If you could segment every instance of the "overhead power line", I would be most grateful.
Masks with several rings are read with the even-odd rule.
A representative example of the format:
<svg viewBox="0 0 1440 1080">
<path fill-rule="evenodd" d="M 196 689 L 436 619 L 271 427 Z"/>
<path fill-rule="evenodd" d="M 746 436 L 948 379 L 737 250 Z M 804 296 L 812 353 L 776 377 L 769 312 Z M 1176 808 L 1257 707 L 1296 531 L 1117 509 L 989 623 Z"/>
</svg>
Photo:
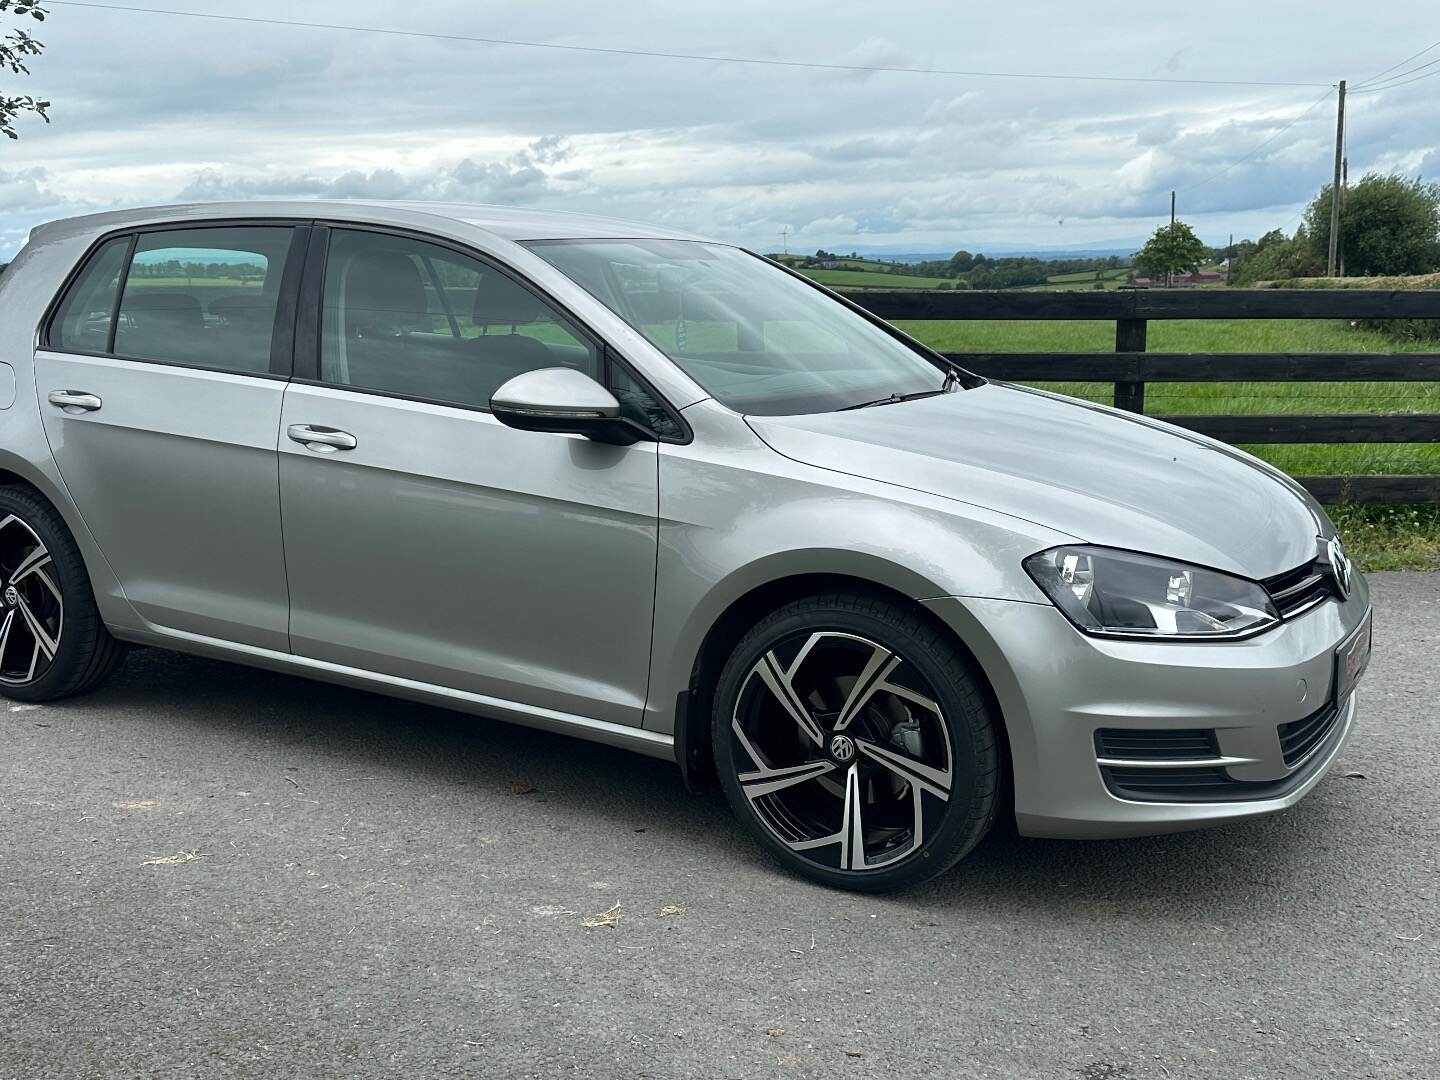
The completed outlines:
<svg viewBox="0 0 1440 1080">
<path fill-rule="evenodd" d="M 1387 68 L 1356 85 L 1356 92 L 1361 87 L 1368 86 L 1390 72 L 1407 64 L 1440 46 L 1440 40 L 1429 45 L 1401 61 Z"/>
<path fill-rule="evenodd" d="M 1355 93 L 1376 93 L 1411 84 L 1440 74 L 1440 68 L 1412 78 L 1405 78 L 1428 68 L 1436 68 L 1440 63 L 1440 58 L 1422 65 L 1417 66 L 1399 74 L 1378 84 L 1373 84 Z M 1397 79 L 1402 81 L 1392 81 Z"/>
<path fill-rule="evenodd" d="M 556 43 L 344 24 L 200 12 L 155 7 L 87 2 L 83 0 L 46 0 L 54 6 L 210 20 L 223 22 L 362 33 L 495 46 L 695 62 L 860 73 L 883 73 L 978 78 L 1222 86 L 1327 87 L 1332 84 L 1320 82 L 1294 82 L 1267 80 L 1166 78 L 1162 77 L 947 69 L 941 68 L 832 63 L 729 55 L 717 55 Z"/>
</svg>

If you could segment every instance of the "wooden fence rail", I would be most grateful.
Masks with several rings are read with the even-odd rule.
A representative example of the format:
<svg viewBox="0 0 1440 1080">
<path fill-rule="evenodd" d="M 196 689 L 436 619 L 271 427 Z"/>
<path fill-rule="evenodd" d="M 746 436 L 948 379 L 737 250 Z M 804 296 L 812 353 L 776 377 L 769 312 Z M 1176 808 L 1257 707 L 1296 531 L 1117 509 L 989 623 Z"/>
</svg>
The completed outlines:
<svg viewBox="0 0 1440 1080">
<path fill-rule="evenodd" d="M 1440 353 L 1148 353 L 1145 348 L 1148 321 L 1184 319 L 1440 319 L 1440 291 L 1342 289 L 1318 290 L 1182 289 L 1048 292 L 899 290 L 849 292 L 849 299 L 890 320 L 1110 320 L 1116 323 L 1116 349 L 1114 353 L 984 352 L 945 354 L 966 368 L 999 381 L 1112 382 L 1115 407 L 1143 413 L 1147 383 L 1295 381 L 1440 382 Z M 1387 413 L 1172 415 L 1157 418 L 1231 443 L 1440 443 L 1440 413 L 1391 412 Z M 1318 499 L 1362 503 L 1440 503 L 1440 475 L 1326 475 L 1297 477 Z"/>
</svg>

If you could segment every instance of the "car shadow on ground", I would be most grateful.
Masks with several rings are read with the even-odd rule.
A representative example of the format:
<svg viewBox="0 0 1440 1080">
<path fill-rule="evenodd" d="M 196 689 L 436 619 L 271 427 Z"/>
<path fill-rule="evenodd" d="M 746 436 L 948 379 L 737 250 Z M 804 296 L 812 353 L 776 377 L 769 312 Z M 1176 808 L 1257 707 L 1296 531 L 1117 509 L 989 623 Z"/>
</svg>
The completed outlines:
<svg viewBox="0 0 1440 1080">
<path fill-rule="evenodd" d="M 273 748 L 291 764 L 316 755 L 316 770 L 456 788 L 478 801 L 504 793 L 519 779 L 542 790 L 546 815 L 577 820 L 613 819 L 617 837 L 643 821 L 648 832 L 688 846 L 713 845 L 717 860 L 768 863 L 766 855 L 743 836 L 718 791 L 698 796 L 687 792 L 673 764 L 586 741 L 305 679 L 206 659 L 147 649 L 132 654 L 114 681 L 94 694 L 64 704 L 83 726 L 85 710 L 122 710 L 127 720 L 171 728 L 163 736 L 214 743 L 212 758 L 239 747 L 253 754 L 257 743 Z M 1150 838 L 1102 841 L 1043 840 L 1019 837 L 1010 823 L 1002 823 L 955 871 L 890 901 L 936 915 L 957 908 L 1103 915 L 1108 908 L 1164 920 L 1202 904 L 1215 923 L 1245 917 L 1281 904 L 1289 887 L 1313 888 L 1329 862 L 1343 858 L 1333 834 L 1356 825 L 1322 786 L 1287 814 L 1219 828 Z M 777 880 L 802 889 L 816 888 L 776 870 Z"/>
</svg>

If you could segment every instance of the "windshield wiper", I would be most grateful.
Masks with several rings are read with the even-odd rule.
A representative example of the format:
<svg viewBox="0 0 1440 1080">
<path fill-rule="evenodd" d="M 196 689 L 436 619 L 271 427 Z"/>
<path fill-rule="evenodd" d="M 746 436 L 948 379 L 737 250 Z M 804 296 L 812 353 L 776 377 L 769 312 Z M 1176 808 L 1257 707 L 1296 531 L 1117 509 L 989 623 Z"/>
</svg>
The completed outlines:
<svg viewBox="0 0 1440 1080">
<path fill-rule="evenodd" d="M 839 411 L 848 411 L 885 405 L 940 395 L 949 391 L 943 388 L 938 390 L 921 391 L 902 394 L 898 393 L 893 393 L 884 397 L 843 407 Z"/>
<path fill-rule="evenodd" d="M 946 372 L 940 389 L 907 393 L 893 393 L 884 397 L 843 407 L 838 411 L 847 411 L 896 403 L 928 397 L 951 392 L 961 387 L 960 370 L 957 366 L 947 362 Z"/>
</svg>

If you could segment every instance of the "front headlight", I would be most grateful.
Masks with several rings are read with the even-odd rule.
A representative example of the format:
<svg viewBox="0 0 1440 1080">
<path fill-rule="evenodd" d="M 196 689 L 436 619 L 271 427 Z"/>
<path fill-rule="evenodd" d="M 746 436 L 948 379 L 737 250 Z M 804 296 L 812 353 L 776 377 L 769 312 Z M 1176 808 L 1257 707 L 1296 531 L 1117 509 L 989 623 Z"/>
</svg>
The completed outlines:
<svg viewBox="0 0 1440 1080">
<path fill-rule="evenodd" d="M 1039 553 L 1024 560 L 1025 569 L 1064 614 L 1085 633 L 1110 636 L 1197 639 L 1227 639 L 1253 635 L 1281 621 L 1266 591 L 1257 583 L 1219 572 L 1160 558 L 1095 546 L 1066 546 Z"/>
</svg>

